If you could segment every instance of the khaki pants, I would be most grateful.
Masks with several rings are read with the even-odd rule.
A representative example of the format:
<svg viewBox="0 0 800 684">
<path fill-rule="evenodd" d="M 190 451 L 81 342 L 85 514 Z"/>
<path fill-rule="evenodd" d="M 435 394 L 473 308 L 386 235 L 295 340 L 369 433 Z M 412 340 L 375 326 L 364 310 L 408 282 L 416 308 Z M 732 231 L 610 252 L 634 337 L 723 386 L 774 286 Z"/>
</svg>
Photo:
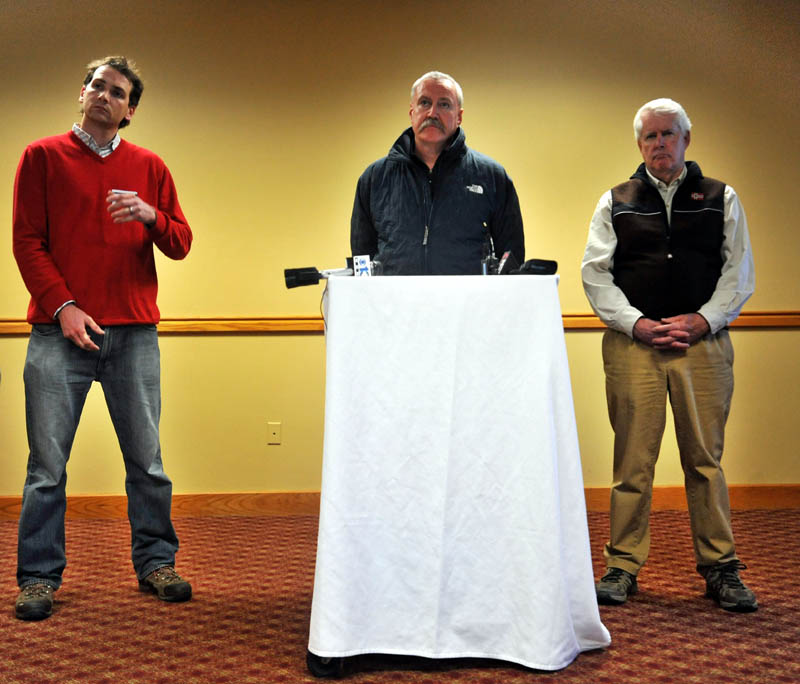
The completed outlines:
<svg viewBox="0 0 800 684">
<path fill-rule="evenodd" d="M 666 397 L 670 399 L 683 471 L 695 553 L 698 568 L 736 560 L 727 487 L 720 461 L 722 457 L 725 425 L 729 412 L 733 388 L 733 350 L 727 329 L 705 337 L 685 351 L 659 351 L 640 343 L 617 331 L 607 330 L 602 345 L 610 421 L 615 433 L 613 479 L 610 508 L 610 540 L 605 547 L 604 553 L 608 567 L 617 567 L 636 574 L 648 558 L 650 541 L 649 520 L 654 472 L 666 420 Z"/>
</svg>

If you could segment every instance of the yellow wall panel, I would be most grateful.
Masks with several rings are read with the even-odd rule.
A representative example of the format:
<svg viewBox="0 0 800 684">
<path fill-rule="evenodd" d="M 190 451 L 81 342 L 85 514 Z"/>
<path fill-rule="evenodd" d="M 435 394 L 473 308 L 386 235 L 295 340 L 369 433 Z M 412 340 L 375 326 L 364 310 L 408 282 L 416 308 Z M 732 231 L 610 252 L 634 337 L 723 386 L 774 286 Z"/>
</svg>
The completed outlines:
<svg viewBox="0 0 800 684">
<path fill-rule="evenodd" d="M 747 309 L 800 311 L 800 249 L 793 196 L 800 184 L 799 4 L 791 0 L 770 2 L 693 0 L 671 2 L 560 0 L 327 1 L 77 0 L 8 0 L 0 4 L 0 189 L 0 318 L 22 319 L 28 300 L 10 251 L 13 177 L 24 146 L 35 138 L 65 132 L 79 117 L 77 100 L 86 61 L 107 53 L 126 53 L 138 60 L 146 82 L 141 106 L 123 136 L 160 154 L 171 169 L 196 241 L 184 263 L 158 258 L 161 313 L 166 317 L 249 317 L 318 314 L 321 287 L 285 290 L 282 269 L 292 266 L 340 267 L 349 251 L 349 220 L 356 180 L 367 164 L 384 154 L 408 121 L 408 91 L 415 78 L 432 67 L 452 73 L 465 89 L 464 125 L 468 144 L 502 162 L 516 183 L 525 222 L 528 255 L 558 260 L 564 313 L 589 312 L 578 273 L 590 217 L 601 192 L 630 175 L 640 161 L 631 130 L 632 115 L 645 100 L 665 95 L 683 102 L 695 126 L 687 156 L 737 189 L 748 215 L 757 269 L 757 289 Z M 324 400 L 324 338 L 320 335 L 269 335 L 163 336 L 163 455 L 177 492 L 306 490 L 318 488 Z M 799 412 L 798 330 L 735 331 L 737 383 L 724 461 L 730 482 L 738 483 L 800 482 L 793 417 Z M 598 331 L 567 334 L 587 486 L 606 486 L 610 477 L 611 437 L 606 415 Z M 91 393 L 70 466 L 70 493 L 121 493 L 123 475 L 115 438 L 98 387 Z M 21 492 L 26 448 L 21 374 L 26 339 L 0 336 L 0 496 Z M 657 475 L 661 485 L 682 482 L 669 426 Z M 283 421 L 283 445 L 266 446 L 266 421 Z"/>
</svg>

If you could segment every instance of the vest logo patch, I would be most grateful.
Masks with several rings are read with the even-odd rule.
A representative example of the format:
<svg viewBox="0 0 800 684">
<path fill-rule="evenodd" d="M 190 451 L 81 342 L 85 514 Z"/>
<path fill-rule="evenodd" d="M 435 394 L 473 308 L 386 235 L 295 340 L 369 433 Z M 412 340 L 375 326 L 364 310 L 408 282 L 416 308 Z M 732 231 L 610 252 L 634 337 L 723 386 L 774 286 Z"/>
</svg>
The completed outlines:
<svg viewBox="0 0 800 684">
<path fill-rule="evenodd" d="M 471 192 L 478 194 L 483 194 L 484 191 L 482 186 L 481 185 L 473 184 L 474 185 L 470 185 L 466 186 L 466 189 Z"/>
<path fill-rule="evenodd" d="M 704 193 L 694 192 L 689 196 L 694 200 L 703 200 L 705 196 L 704 197 Z"/>
</svg>

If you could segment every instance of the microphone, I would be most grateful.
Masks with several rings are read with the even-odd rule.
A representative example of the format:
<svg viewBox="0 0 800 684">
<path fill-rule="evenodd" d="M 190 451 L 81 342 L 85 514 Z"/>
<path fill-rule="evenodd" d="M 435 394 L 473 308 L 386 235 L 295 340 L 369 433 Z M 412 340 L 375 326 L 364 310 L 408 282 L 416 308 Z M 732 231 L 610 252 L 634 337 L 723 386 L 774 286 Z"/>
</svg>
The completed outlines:
<svg viewBox="0 0 800 684">
<path fill-rule="evenodd" d="M 483 253 L 481 261 L 481 271 L 482 275 L 492 275 L 497 274 L 498 265 L 498 261 L 494 251 L 494 242 L 485 222 L 483 227 L 486 227 L 486 231 L 483 246 Z"/>
<path fill-rule="evenodd" d="M 314 285 L 318 283 L 321 278 L 320 272 L 314 267 L 305 267 L 301 268 L 294 268 L 284 269 L 284 274 L 286 286 L 289 289 L 301 286 Z"/>
<path fill-rule="evenodd" d="M 315 267 L 303 267 L 301 268 L 292 268 L 284 269 L 284 275 L 286 287 L 290 289 L 297 287 L 318 284 L 321 279 L 327 279 L 331 277 L 344 276 L 353 276 L 353 268 L 328 269 L 320 271 Z"/>
<path fill-rule="evenodd" d="M 344 276 L 352 276 L 354 273 L 352 268 L 339 268 L 337 269 L 333 269 L 323 270 L 320 274 L 321 279 L 327 279 L 331 277 Z"/>
<path fill-rule="evenodd" d="M 537 259 L 531 259 L 526 261 L 517 269 L 510 272 L 513 274 L 549 275 L 555 274 L 557 271 L 557 262 L 553 260 Z"/>
<path fill-rule="evenodd" d="M 503 255 L 500 261 L 497 271 L 499 275 L 507 274 L 512 272 L 519 267 L 519 264 L 511 251 L 507 250 Z"/>
</svg>

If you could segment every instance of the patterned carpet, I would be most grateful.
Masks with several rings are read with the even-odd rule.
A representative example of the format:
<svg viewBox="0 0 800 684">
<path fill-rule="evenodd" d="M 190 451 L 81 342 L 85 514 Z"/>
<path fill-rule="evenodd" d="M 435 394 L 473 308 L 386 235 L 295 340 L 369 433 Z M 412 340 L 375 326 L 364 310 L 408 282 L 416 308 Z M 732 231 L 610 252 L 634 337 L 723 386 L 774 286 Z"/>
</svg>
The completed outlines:
<svg viewBox="0 0 800 684">
<path fill-rule="evenodd" d="M 0 684 L 112 684 L 227 684 L 316 682 L 305 666 L 317 523 L 315 516 L 277 517 L 179 518 L 175 524 L 182 542 L 177 569 L 194 583 L 194 599 L 186 604 L 166 604 L 139 592 L 130 567 L 127 522 L 115 520 L 77 520 L 66 523 L 69 564 L 51 619 L 35 624 L 14 619 L 16 522 L 0 522 L 0 587 L 7 607 L 0 612 Z M 601 607 L 601 615 L 614 640 L 608 650 L 584 653 L 567 669 L 550 674 L 492 661 L 445 661 L 367 656 L 346 660 L 348 680 L 357 683 L 489 683 L 550 682 L 582 684 L 795 684 L 800 681 L 800 604 L 794 580 L 800 552 L 800 510 L 740 511 L 733 515 L 739 553 L 748 566 L 742 577 L 756 591 L 762 608 L 754 614 L 730 614 L 703 597 L 703 583 L 693 568 L 687 513 L 671 511 L 653 513 L 653 553 L 640 578 L 640 593 L 624 607 Z M 589 520 L 596 574 L 602 571 L 601 548 L 608 532 L 608 515 L 590 512 Z M 541 591 L 547 587 L 534 587 L 531 600 Z"/>
</svg>

